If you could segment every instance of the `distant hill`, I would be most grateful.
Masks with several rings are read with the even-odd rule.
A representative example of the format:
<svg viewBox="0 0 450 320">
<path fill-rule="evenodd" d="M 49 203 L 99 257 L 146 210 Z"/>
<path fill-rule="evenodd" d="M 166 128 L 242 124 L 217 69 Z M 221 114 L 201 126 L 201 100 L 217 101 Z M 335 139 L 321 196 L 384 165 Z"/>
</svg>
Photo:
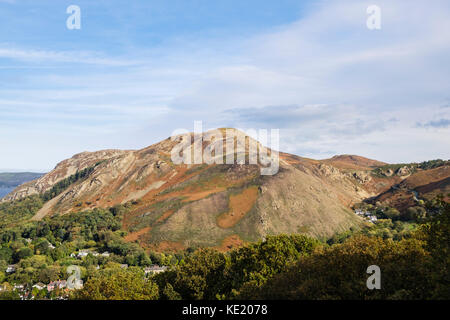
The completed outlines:
<svg viewBox="0 0 450 320">
<path fill-rule="evenodd" d="M 43 173 L 21 172 L 17 172 L 19 173 L 0 173 L 0 187 L 3 188 L 13 188 L 18 186 L 26 182 L 28 182 L 36 179 L 44 175 Z"/>
<path fill-rule="evenodd" d="M 329 159 L 322 160 L 322 162 L 333 165 L 335 167 L 340 169 L 359 170 L 370 170 L 387 165 L 386 163 L 379 161 L 366 158 L 361 156 L 353 155 L 337 155 Z"/>
</svg>

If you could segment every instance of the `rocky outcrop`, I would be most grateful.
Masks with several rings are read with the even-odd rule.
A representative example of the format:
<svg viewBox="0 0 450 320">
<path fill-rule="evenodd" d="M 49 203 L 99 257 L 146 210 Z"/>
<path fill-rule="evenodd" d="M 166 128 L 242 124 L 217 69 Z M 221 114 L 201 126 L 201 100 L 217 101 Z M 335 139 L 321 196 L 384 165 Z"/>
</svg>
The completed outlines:
<svg viewBox="0 0 450 320">
<path fill-rule="evenodd" d="M 2 201 L 8 201 L 15 200 L 36 194 L 41 194 L 50 189 L 54 185 L 60 181 L 76 173 L 77 172 L 94 165 L 99 162 L 110 159 L 123 154 L 128 151 L 116 150 L 102 150 L 104 151 L 92 152 L 85 152 L 74 155 L 72 158 L 62 161 L 49 173 L 33 181 L 24 184 L 18 187 L 2 199 Z"/>
<path fill-rule="evenodd" d="M 396 171 L 397 176 L 398 175 L 404 177 L 404 176 L 408 176 L 412 173 L 412 169 L 406 166 L 404 166 L 400 168 Z"/>
</svg>

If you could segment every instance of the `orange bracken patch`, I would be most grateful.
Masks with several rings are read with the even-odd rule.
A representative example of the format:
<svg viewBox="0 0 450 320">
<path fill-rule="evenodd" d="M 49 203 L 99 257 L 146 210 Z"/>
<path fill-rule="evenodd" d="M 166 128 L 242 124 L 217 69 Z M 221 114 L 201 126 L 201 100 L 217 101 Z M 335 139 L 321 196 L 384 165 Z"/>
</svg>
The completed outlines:
<svg viewBox="0 0 450 320">
<path fill-rule="evenodd" d="M 179 242 L 165 241 L 161 241 L 163 242 L 158 243 L 155 248 L 155 251 L 160 252 L 175 252 L 184 250 L 185 248 L 183 244 Z"/>
<path fill-rule="evenodd" d="M 246 189 L 241 193 L 237 195 L 231 195 L 229 202 L 230 210 L 226 213 L 223 214 L 218 217 L 217 222 L 218 225 L 223 228 L 229 228 L 233 226 L 241 220 L 251 209 L 255 203 L 257 198 L 258 190 L 259 189 L 255 186 Z"/>
<path fill-rule="evenodd" d="M 169 210 L 167 211 L 160 217 L 155 221 L 157 222 L 161 222 L 165 220 L 171 216 L 175 211 L 173 210 Z"/>
<path fill-rule="evenodd" d="M 130 233 L 126 236 L 124 238 L 125 241 L 128 242 L 132 242 L 138 240 L 140 237 L 141 236 L 147 233 L 151 230 L 151 227 L 146 227 L 138 231 Z"/>
<path fill-rule="evenodd" d="M 223 252 L 224 252 L 240 247 L 244 245 L 244 241 L 236 234 L 235 234 L 227 237 L 223 240 L 221 246 L 217 247 L 217 250 Z"/>
</svg>

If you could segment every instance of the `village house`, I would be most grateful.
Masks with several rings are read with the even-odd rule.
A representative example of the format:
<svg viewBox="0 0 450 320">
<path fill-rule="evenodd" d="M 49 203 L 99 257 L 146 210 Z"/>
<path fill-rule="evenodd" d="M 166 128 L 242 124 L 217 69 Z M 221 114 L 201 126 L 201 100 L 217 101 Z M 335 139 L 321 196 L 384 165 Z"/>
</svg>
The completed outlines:
<svg viewBox="0 0 450 320">
<path fill-rule="evenodd" d="M 13 288 L 15 289 L 13 290 L 23 290 L 25 286 L 22 284 L 15 284 Z"/>
<path fill-rule="evenodd" d="M 98 252 L 87 249 L 82 249 L 82 251 L 81 249 L 77 255 L 78 258 L 83 258 L 87 256 L 88 254 L 92 254 L 94 256 L 98 256 L 99 254 Z"/>
<path fill-rule="evenodd" d="M 77 255 L 78 258 L 82 258 L 87 256 L 89 253 L 87 252 L 79 252 Z"/>
<path fill-rule="evenodd" d="M 354 210 L 355 214 L 356 214 L 365 218 L 371 222 L 374 223 L 377 221 L 377 217 L 372 212 L 368 211 L 364 211 L 360 209 L 356 209 Z"/>
<path fill-rule="evenodd" d="M 150 274 L 159 274 L 157 273 L 165 272 L 167 270 L 167 266 L 163 266 L 153 265 L 150 267 L 146 267 L 144 270 L 145 275 Z"/>
<path fill-rule="evenodd" d="M 42 290 L 47 287 L 46 286 L 46 285 L 41 282 L 39 282 L 35 284 L 31 287 L 38 289 L 38 290 Z"/>
<path fill-rule="evenodd" d="M 16 265 L 12 264 L 13 265 L 8 265 L 6 271 L 8 273 L 12 273 L 16 271 Z"/>
<path fill-rule="evenodd" d="M 59 281 L 54 281 L 49 283 L 47 286 L 47 290 L 50 292 L 56 289 L 63 289 L 67 287 L 67 281 L 65 280 L 57 280 Z"/>
<path fill-rule="evenodd" d="M 82 258 L 87 256 L 90 252 L 89 250 L 80 250 L 77 255 L 78 258 Z"/>
</svg>

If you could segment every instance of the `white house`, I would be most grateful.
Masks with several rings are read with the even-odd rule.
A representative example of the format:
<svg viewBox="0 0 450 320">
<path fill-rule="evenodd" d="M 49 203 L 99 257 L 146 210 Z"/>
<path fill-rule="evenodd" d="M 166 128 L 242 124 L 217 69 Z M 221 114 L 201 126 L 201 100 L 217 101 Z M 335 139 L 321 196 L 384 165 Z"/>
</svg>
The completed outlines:
<svg viewBox="0 0 450 320">
<path fill-rule="evenodd" d="M 8 273 L 12 273 L 16 271 L 16 265 L 8 265 L 6 271 Z"/>
<path fill-rule="evenodd" d="M 34 285 L 33 284 L 33 288 L 37 288 L 39 290 L 43 290 L 46 286 L 46 285 L 40 282 L 38 283 Z"/>
<path fill-rule="evenodd" d="M 90 252 L 80 251 L 77 255 L 78 258 L 82 258 L 87 256 L 89 253 Z"/>
<path fill-rule="evenodd" d="M 16 284 L 15 286 L 14 284 L 14 289 L 17 290 L 23 290 L 24 289 L 24 285 L 22 284 Z"/>
<path fill-rule="evenodd" d="M 163 266 L 153 265 L 150 267 L 146 267 L 144 270 L 145 275 L 149 274 L 157 274 L 163 272 L 165 272 L 167 270 L 167 266 Z"/>
</svg>

